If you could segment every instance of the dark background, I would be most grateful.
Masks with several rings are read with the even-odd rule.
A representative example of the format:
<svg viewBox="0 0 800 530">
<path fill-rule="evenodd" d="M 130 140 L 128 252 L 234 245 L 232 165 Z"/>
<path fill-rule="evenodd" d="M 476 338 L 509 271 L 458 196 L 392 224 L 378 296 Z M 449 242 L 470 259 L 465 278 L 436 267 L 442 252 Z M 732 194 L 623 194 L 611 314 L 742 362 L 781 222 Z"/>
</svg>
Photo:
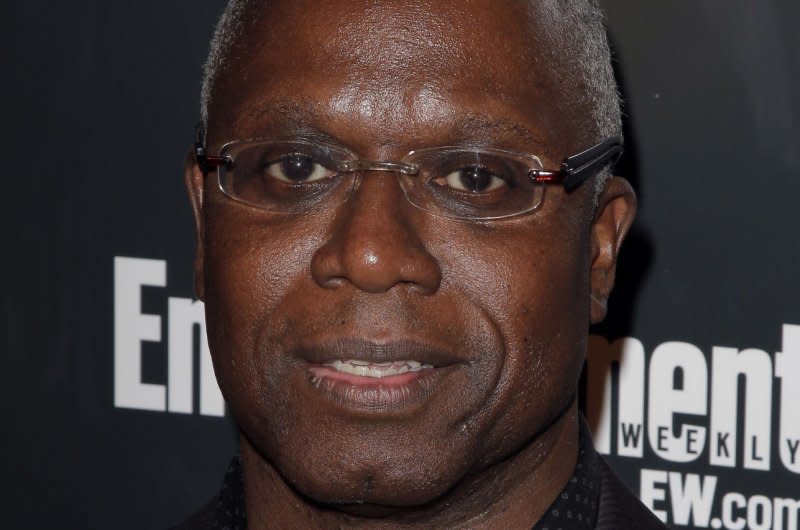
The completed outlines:
<svg viewBox="0 0 800 530">
<path fill-rule="evenodd" d="M 225 3 L 219 0 L 41 2 L 3 0 L 0 21 L 3 186 L 0 195 L 3 231 L 1 347 L 2 457 L 2 521 L 7 528 L 164 528 L 194 510 L 217 489 L 236 443 L 231 419 L 119 409 L 113 405 L 113 256 L 126 256 L 168 260 L 168 288 L 144 290 L 145 311 L 165 315 L 167 296 L 191 297 L 192 221 L 182 182 L 182 165 L 199 113 L 200 72 L 213 26 Z M 781 324 L 800 324 L 798 213 L 800 209 L 800 4 L 795 0 L 664 2 L 604 0 L 626 101 L 628 154 L 619 169 L 635 183 L 640 197 L 640 214 L 622 261 L 610 320 L 596 331 L 612 338 L 627 335 L 641 339 L 648 353 L 665 340 L 689 341 L 708 353 L 713 345 L 759 348 L 771 353 L 781 350 Z M 707 458 L 678 469 L 717 474 L 727 484 L 751 488 L 744 493 L 800 498 L 800 477 L 783 468 L 775 450 L 771 472 L 710 469 Z M 636 490 L 639 466 L 672 469 L 646 451 L 644 460 L 613 457 L 612 462 Z M 146 376 L 164 382 L 164 350 L 145 349 Z"/>
</svg>

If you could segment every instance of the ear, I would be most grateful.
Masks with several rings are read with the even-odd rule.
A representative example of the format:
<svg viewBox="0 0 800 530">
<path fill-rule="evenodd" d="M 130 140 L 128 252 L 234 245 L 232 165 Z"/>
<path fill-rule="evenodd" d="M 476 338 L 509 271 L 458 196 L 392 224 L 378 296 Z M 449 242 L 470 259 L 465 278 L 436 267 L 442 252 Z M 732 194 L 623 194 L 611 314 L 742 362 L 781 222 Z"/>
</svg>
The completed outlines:
<svg viewBox="0 0 800 530">
<path fill-rule="evenodd" d="M 635 217 L 637 201 L 633 189 L 625 179 L 613 176 L 606 184 L 598 199 L 598 203 L 593 222 L 591 244 L 591 324 L 599 323 L 605 318 L 607 311 L 607 302 L 614 284 L 617 259 L 621 245 Z"/>
<path fill-rule="evenodd" d="M 194 152 L 190 150 L 185 159 L 184 168 L 184 178 L 186 187 L 192 207 L 195 221 L 196 235 L 196 248 L 194 262 L 194 288 L 196 296 L 200 299 L 204 301 L 204 246 L 205 242 L 204 235 L 203 209 L 204 203 L 204 189 L 203 185 L 204 179 L 203 171 L 198 166 Z"/>
</svg>

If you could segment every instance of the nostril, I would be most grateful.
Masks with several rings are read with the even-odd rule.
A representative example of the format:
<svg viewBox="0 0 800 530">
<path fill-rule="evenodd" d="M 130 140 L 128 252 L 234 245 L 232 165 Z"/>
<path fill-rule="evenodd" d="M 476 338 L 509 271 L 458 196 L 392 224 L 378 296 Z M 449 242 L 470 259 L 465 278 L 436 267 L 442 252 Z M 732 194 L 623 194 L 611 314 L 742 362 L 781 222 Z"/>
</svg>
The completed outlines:
<svg viewBox="0 0 800 530">
<path fill-rule="evenodd" d="M 433 294 L 439 289 L 442 279 L 442 275 L 438 261 L 431 256 L 426 251 L 417 250 L 420 254 L 417 259 L 410 260 L 406 262 L 400 271 L 401 281 L 410 285 L 413 290 L 421 294 Z"/>
<path fill-rule="evenodd" d="M 345 278 L 341 277 L 328 277 L 323 280 L 318 282 L 321 286 L 327 289 L 335 289 L 341 286 L 346 282 Z"/>
<path fill-rule="evenodd" d="M 315 282 L 322 287 L 331 289 L 339 287 L 346 281 L 345 276 L 345 272 L 337 255 L 330 246 L 325 246 L 314 254 L 311 261 L 311 275 Z"/>
</svg>

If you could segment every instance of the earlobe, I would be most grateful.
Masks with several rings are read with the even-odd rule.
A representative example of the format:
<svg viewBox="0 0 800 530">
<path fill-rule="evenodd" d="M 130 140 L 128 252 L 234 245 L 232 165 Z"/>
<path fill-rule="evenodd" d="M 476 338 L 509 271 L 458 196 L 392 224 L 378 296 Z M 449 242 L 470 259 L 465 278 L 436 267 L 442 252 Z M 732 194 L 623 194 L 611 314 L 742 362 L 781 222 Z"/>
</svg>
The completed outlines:
<svg viewBox="0 0 800 530">
<path fill-rule="evenodd" d="M 185 158 L 184 169 L 184 180 L 191 204 L 195 221 L 196 237 L 196 248 L 194 260 L 194 287 L 196 296 L 201 300 L 204 300 L 204 231 L 203 213 L 204 201 L 203 172 L 197 164 L 194 151 L 190 151 Z"/>
<path fill-rule="evenodd" d="M 612 176 L 598 197 L 598 204 L 592 227 L 591 252 L 592 257 L 591 270 L 591 322 L 595 324 L 601 322 L 605 317 L 607 310 L 607 302 L 614 284 L 617 260 L 621 245 L 635 217 L 637 201 L 633 189 L 625 179 Z"/>
</svg>

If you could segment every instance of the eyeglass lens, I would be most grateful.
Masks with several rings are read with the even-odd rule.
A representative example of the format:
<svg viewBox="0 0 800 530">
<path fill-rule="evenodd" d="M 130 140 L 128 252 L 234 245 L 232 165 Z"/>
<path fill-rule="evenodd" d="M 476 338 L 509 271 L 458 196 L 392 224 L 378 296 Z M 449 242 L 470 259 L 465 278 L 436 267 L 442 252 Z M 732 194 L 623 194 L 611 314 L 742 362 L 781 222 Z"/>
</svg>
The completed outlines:
<svg viewBox="0 0 800 530">
<path fill-rule="evenodd" d="M 418 171 L 399 173 L 401 186 L 408 200 L 417 207 L 442 216 L 469 219 L 490 219 L 510 216 L 533 210 L 541 203 L 545 187 L 529 177 L 530 170 L 541 169 L 541 163 L 534 157 L 493 149 L 431 148 L 411 152 L 401 162 Z M 300 213 L 346 200 L 354 186 L 358 172 L 343 170 L 344 162 L 356 160 L 348 151 L 322 144 L 297 141 L 273 142 L 243 142 L 231 146 L 222 152 L 234 161 L 219 169 L 220 186 L 227 196 L 269 211 L 291 213 Z"/>
</svg>

